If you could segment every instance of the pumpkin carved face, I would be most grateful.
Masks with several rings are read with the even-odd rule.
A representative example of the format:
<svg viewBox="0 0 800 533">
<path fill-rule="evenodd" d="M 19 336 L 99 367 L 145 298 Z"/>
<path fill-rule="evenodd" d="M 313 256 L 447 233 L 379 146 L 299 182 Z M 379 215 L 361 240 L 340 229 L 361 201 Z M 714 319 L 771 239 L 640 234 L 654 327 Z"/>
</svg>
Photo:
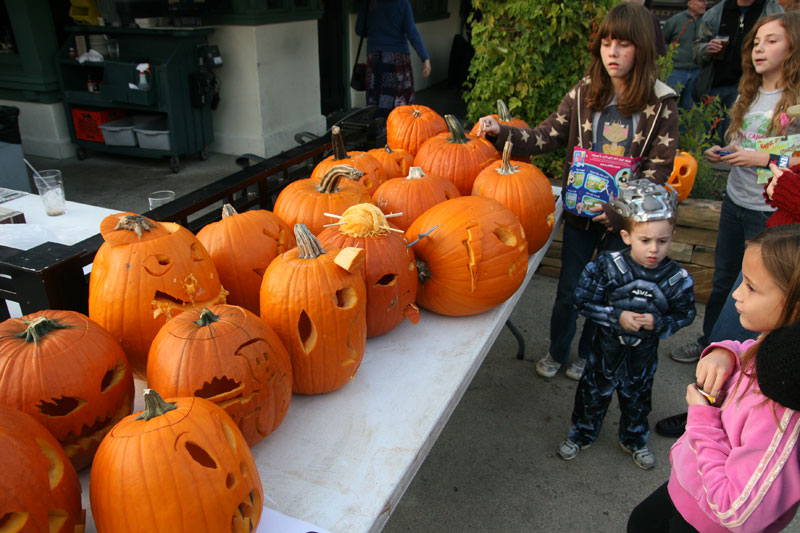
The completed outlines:
<svg viewBox="0 0 800 533">
<path fill-rule="evenodd" d="M 0 324 L 0 403 L 27 412 L 48 429 L 58 440 L 77 469 L 88 465 L 99 443 L 112 426 L 131 412 L 134 387 L 132 373 L 121 347 L 108 332 L 82 314 L 71 311 L 44 310 L 19 318 L 11 318 Z"/>
<path fill-rule="evenodd" d="M 89 316 L 114 335 L 120 342 L 137 377 L 146 376 L 146 359 L 150 344 L 161 326 L 170 318 L 185 310 L 225 302 L 226 292 L 222 286 L 215 266 L 206 250 L 193 234 L 178 224 L 156 222 L 131 212 L 106 216 L 101 225 L 101 232 L 105 241 L 100 247 L 94 260 L 89 289 Z"/>
<path fill-rule="evenodd" d="M 141 413 L 128 416 L 112 429 L 100 445 L 92 467 L 90 481 L 90 497 L 93 516 L 98 530 L 119 533 L 138 531 L 189 531 L 201 533 L 236 532 L 250 532 L 255 530 L 262 510 L 263 494 L 260 477 L 250 450 L 243 436 L 228 415 L 218 406 L 203 398 L 183 397 L 165 403 L 152 389 L 145 389 L 145 410 Z"/>
<path fill-rule="evenodd" d="M 0 471 L 0 530 L 9 532 L 28 531 L 48 531 L 52 533 L 78 533 L 84 531 L 84 520 L 81 505 L 81 486 L 76 472 L 60 445 L 48 431 L 32 417 L 16 409 L 0 405 Z"/>
<path fill-rule="evenodd" d="M 168 396 L 198 396 L 208 399 L 223 408 L 238 426 L 250 446 L 254 445 L 273 431 L 282 421 L 289 407 L 292 389 L 291 364 L 288 353 L 277 335 L 256 316 L 244 308 L 228 305 L 217 305 L 209 308 L 186 311 L 165 324 L 154 340 L 148 356 L 148 385 Z"/>
<path fill-rule="evenodd" d="M 694 185 L 698 167 L 697 161 L 690 153 L 679 150 L 676 154 L 674 161 L 673 170 L 668 179 L 668 183 L 675 189 L 678 194 L 678 201 L 682 203 L 689 195 Z"/>
</svg>

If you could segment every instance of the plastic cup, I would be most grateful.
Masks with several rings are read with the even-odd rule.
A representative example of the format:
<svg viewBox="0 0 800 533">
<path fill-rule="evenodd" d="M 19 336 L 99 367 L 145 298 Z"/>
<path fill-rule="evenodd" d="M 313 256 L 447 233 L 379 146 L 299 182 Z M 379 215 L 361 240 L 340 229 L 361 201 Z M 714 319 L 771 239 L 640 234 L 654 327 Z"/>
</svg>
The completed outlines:
<svg viewBox="0 0 800 533">
<path fill-rule="evenodd" d="M 170 202 L 175 199 L 175 192 L 170 190 L 161 190 L 150 193 L 148 197 L 149 206 L 151 210 Z"/>
<path fill-rule="evenodd" d="M 722 47 L 713 57 L 716 59 L 723 59 L 725 55 L 727 47 L 729 43 L 729 36 L 725 35 L 717 35 L 713 38 L 720 41 Z"/>
<path fill-rule="evenodd" d="M 65 197 L 61 170 L 43 170 L 34 175 L 34 181 L 46 212 L 47 216 L 56 216 L 66 213 Z"/>
</svg>

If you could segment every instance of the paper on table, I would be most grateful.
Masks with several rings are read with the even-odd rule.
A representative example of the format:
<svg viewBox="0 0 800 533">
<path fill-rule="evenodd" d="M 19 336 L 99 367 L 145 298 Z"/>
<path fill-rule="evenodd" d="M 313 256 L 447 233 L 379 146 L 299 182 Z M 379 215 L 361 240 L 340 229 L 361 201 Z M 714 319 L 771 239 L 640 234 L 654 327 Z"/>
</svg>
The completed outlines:
<svg viewBox="0 0 800 533">
<path fill-rule="evenodd" d="M 328 531 L 306 522 L 285 515 L 265 506 L 262 513 L 256 533 L 329 533 Z"/>
</svg>

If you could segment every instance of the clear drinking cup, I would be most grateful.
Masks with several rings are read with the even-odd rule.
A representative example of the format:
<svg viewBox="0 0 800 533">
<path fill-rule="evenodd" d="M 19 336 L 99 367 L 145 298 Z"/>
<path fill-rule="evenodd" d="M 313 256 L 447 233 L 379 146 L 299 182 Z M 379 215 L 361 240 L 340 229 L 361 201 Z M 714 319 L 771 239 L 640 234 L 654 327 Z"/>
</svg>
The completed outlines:
<svg viewBox="0 0 800 533">
<path fill-rule="evenodd" d="M 34 181 L 46 212 L 47 216 L 56 216 L 66 213 L 65 198 L 62 175 L 60 170 L 43 170 L 34 175 Z"/>
<path fill-rule="evenodd" d="M 175 192 L 170 190 L 161 190 L 150 193 L 148 197 L 150 211 L 169 202 L 175 199 Z"/>
</svg>

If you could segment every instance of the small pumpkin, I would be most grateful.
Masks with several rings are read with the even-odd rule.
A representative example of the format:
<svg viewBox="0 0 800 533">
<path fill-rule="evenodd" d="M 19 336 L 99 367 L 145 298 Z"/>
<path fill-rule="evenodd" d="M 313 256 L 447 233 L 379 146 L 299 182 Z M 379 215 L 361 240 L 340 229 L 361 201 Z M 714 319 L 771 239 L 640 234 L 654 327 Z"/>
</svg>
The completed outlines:
<svg viewBox="0 0 800 533">
<path fill-rule="evenodd" d="M 205 398 L 222 407 L 236 424 L 251 447 L 270 434 L 280 425 L 289 407 L 292 389 L 291 364 L 288 353 L 277 335 L 254 314 L 244 308 L 230 305 L 218 305 L 207 308 L 187 311 L 166 323 L 153 341 L 148 357 L 148 385 L 168 396 L 197 396 Z"/>
<path fill-rule="evenodd" d="M 502 160 L 494 162 L 480 173 L 473 184 L 472 195 L 495 199 L 516 214 L 522 224 L 528 244 L 528 254 L 534 253 L 544 246 L 549 238 L 555 222 L 555 202 L 550 183 L 546 176 L 533 164 L 522 162 L 512 165 L 510 156 L 512 149 L 512 142 L 505 142 Z"/>
<path fill-rule="evenodd" d="M 81 485 L 75 469 L 59 444 L 46 428 L 25 412 L 5 406 L 0 406 L 0 509 L 0 529 L 5 532 L 83 533 L 85 523 L 84 511 L 81 506 Z"/>
<path fill-rule="evenodd" d="M 447 131 L 447 126 L 444 118 L 431 108 L 423 105 L 398 105 L 389 114 L 386 121 L 387 143 L 394 149 L 401 149 L 415 155 L 423 143 L 430 138 L 436 135 Z"/>
<path fill-rule="evenodd" d="M 694 185 L 698 167 L 696 159 L 689 153 L 684 151 L 678 150 L 674 159 L 673 170 L 667 181 L 678 192 L 678 201 L 682 203 L 689 195 Z"/>
<path fill-rule="evenodd" d="M 329 213 L 339 215 L 350 206 L 370 201 L 370 193 L 356 180 L 363 174 L 352 165 L 337 165 L 329 169 L 321 181 L 311 178 L 295 181 L 289 184 L 280 192 L 273 208 L 273 212 L 282 219 L 292 228 L 298 223 L 306 225 L 314 235 L 318 235 L 329 220 L 324 213 Z"/>
<path fill-rule="evenodd" d="M 333 126 L 331 132 L 331 139 L 333 154 L 317 164 L 311 174 L 311 178 L 320 181 L 327 172 L 336 165 L 350 165 L 362 172 L 357 178 L 353 178 L 366 188 L 370 195 L 374 192 L 379 185 L 385 181 L 387 177 L 383 165 L 368 152 L 360 151 L 347 151 L 345 146 L 344 137 L 339 126 Z"/>
<path fill-rule="evenodd" d="M 375 148 L 366 152 L 380 162 L 385 171 L 387 180 L 406 176 L 410 167 L 413 166 L 414 159 L 414 155 L 404 150 L 400 149 L 393 150 L 387 143 L 383 148 Z"/>
<path fill-rule="evenodd" d="M 89 464 L 99 443 L 112 426 L 132 411 L 134 384 L 131 369 L 120 345 L 110 334 L 83 314 L 73 311 L 43 310 L 18 318 L 12 318 L 0 323 L 0 404 L 26 412 L 47 428 L 64 449 L 76 469 L 81 469 Z"/>
<path fill-rule="evenodd" d="M 331 246 L 341 249 L 352 247 L 365 249 L 365 255 L 362 270 L 366 284 L 367 307 L 366 311 L 367 329 L 367 338 L 378 336 L 390 331 L 406 318 L 416 324 L 419 319 L 419 311 L 414 302 L 417 294 L 418 280 L 414 254 L 407 245 L 402 230 L 392 229 L 382 211 L 373 204 L 364 203 L 348 208 L 342 215 L 338 224 L 327 228 L 318 236 L 322 247 Z"/>
<path fill-rule="evenodd" d="M 266 270 L 261 287 L 261 317 L 282 339 L 292 359 L 293 391 L 302 394 L 326 393 L 338 389 L 354 377 L 361 363 L 366 347 L 366 290 L 358 260 L 339 266 L 337 262 L 338 256 L 349 250 L 341 251 L 337 248 L 324 249 L 308 227 L 299 223 L 294 228 L 297 247 L 277 257 Z"/>
<path fill-rule="evenodd" d="M 149 533 L 155 531 L 168 531 L 176 533 L 216 533 L 220 531 L 254 532 L 261 516 L 264 495 L 255 461 L 242 434 L 230 418 L 220 407 L 204 398 L 184 397 L 166 401 L 153 389 L 144 389 L 144 411 L 124 417 L 105 437 L 97 450 L 89 481 L 89 495 L 94 520 L 98 533 Z"/>
<path fill-rule="evenodd" d="M 197 233 L 197 237 L 209 253 L 219 274 L 221 282 L 229 292 L 226 300 L 229 304 L 242 306 L 257 315 L 259 310 L 259 299 L 258 294 L 264 270 L 274 258 L 295 246 L 293 233 L 287 224 L 278 216 L 268 210 L 251 210 L 238 214 L 231 204 L 225 204 L 222 209 L 222 217 L 220 221 L 206 225 Z"/>
<path fill-rule="evenodd" d="M 405 231 L 417 217 L 432 206 L 443 201 L 460 196 L 458 189 L 451 181 L 443 177 L 424 173 L 420 167 L 410 167 L 407 177 L 390 179 L 380 186 L 373 196 L 373 202 L 386 214 L 399 214 L 391 220 L 394 226 Z"/>
<path fill-rule="evenodd" d="M 463 127 L 457 118 L 452 115 L 446 115 L 445 120 L 449 129 L 449 133 L 441 133 L 427 140 L 420 148 L 415 157 L 414 166 L 420 166 L 426 173 L 442 176 L 452 181 L 457 187 L 462 196 L 471 195 L 473 182 L 481 170 L 499 158 L 499 154 L 492 144 L 483 138 L 465 134 Z"/>
</svg>

